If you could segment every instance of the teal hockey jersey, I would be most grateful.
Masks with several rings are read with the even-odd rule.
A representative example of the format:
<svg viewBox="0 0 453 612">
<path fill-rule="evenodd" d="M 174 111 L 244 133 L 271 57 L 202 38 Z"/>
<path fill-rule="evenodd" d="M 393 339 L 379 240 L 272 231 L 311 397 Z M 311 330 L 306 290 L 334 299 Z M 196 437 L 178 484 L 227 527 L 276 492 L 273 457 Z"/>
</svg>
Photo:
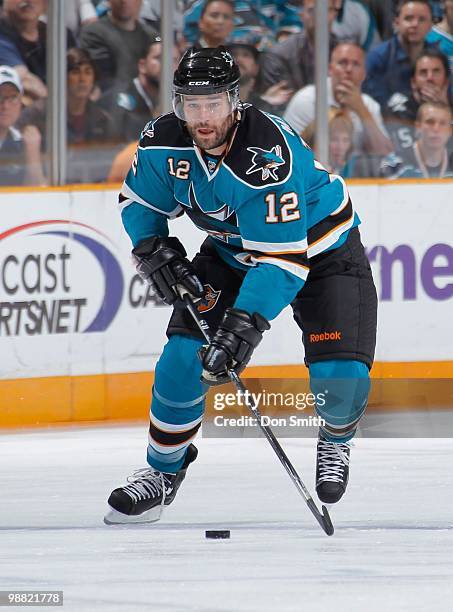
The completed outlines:
<svg viewBox="0 0 453 612">
<path fill-rule="evenodd" d="M 227 154 L 221 160 L 210 157 L 190 141 L 173 113 L 166 114 L 148 123 L 143 130 L 134 159 L 119 196 L 119 203 L 124 226 L 134 245 L 153 235 L 169 236 L 168 221 L 185 213 L 197 227 L 207 233 L 210 241 L 227 264 L 247 271 L 234 306 L 252 313 L 257 311 L 271 321 L 292 301 L 307 279 L 311 258 L 340 245 L 345 241 L 348 231 L 359 223 L 343 179 L 330 174 L 313 156 L 313 152 L 283 119 L 260 111 L 251 105 L 243 105 L 240 120 Z"/>
</svg>

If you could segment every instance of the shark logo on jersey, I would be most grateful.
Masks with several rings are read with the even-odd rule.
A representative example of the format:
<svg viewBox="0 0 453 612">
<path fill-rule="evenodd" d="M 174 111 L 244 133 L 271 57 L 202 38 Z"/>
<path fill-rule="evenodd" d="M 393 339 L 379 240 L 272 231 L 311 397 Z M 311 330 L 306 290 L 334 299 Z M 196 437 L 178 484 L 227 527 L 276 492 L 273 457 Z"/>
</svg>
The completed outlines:
<svg viewBox="0 0 453 612">
<path fill-rule="evenodd" d="M 264 182 L 271 176 L 276 182 L 279 178 L 276 174 L 276 169 L 286 163 L 282 156 L 281 145 L 277 145 L 269 150 L 262 149 L 258 147 L 249 147 L 246 149 L 253 154 L 252 161 L 252 165 L 246 172 L 247 175 L 261 171 L 262 175 L 261 177 Z"/>
<path fill-rule="evenodd" d="M 209 160 L 208 161 L 208 169 L 211 174 L 214 172 L 217 166 L 217 164 L 215 161 Z"/>
<path fill-rule="evenodd" d="M 154 136 L 154 126 L 155 120 L 150 120 L 144 127 L 141 133 L 140 139 L 145 138 L 143 137 L 153 138 Z"/>
<path fill-rule="evenodd" d="M 189 188 L 189 198 L 190 206 L 194 211 L 198 210 L 203 214 L 211 217 L 220 221 L 225 221 L 235 214 L 233 210 L 225 203 L 218 209 L 213 211 L 205 211 L 200 205 L 197 200 L 194 189 L 192 181 Z M 229 222 L 236 223 L 235 219 Z"/>
<path fill-rule="evenodd" d="M 183 205 L 187 214 L 198 228 L 206 232 L 213 237 L 224 242 L 228 243 L 230 238 L 237 238 L 239 235 L 239 230 L 235 231 L 237 224 L 236 216 L 234 211 L 224 202 L 216 211 L 204 211 L 198 202 L 194 190 L 193 183 L 191 183 L 189 189 L 189 203 Z M 227 223 L 227 227 L 224 230 L 218 221 Z"/>
</svg>

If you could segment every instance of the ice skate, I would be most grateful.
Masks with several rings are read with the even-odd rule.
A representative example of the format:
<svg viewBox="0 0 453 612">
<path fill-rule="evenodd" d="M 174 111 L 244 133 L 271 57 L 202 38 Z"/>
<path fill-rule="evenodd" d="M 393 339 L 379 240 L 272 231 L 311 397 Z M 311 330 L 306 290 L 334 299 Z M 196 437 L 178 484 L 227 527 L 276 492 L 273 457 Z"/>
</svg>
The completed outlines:
<svg viewBox="0 0 453 612">
<path fill-rule="evenodd" d="M 344 494 L 347 486 L 349 474 L 350 444 L 330 442 L 320 435 L 318 440 L 317 451 L 316 490 L 320 501 L 330 504 L 338 502 Z"/>
<path fill-rule="evenodd" d="M 109 525 L 116 524 L 124 524 L 150 522 L 155 522 L 160 519 L 164 507 L 172 503 L 181 484 L 185 477 L 188 465 L 196 459 L 198 452 L 195 446 L 192 444 L 188 447 L 185 461 L 182 467 L 176 474 L 159 472 L 150 467 L 137 470 L 132 476 L 128 477 L 128 484 L 113 491 L 108 500 L 109 510 L 104 518 L 104 522 Z"/>
</svg>

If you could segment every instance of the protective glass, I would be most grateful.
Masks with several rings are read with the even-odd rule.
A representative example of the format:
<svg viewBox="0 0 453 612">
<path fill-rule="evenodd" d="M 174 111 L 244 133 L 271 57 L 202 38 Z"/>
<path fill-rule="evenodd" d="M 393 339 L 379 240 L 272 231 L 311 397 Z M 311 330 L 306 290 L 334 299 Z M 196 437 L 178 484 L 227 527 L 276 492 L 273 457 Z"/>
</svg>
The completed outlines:
<svg viewBox="0 0 453 612">
<path fill-rule="evenodd" d="M 239 104 L 239 96 L 238 87 L 218 93 L 208 94 L 191 95 L 176 93 L 173 94 L 173 108 L 177 117 L 182 120 L 191 123 L 204 119 L 217 121 L 224 119 L 237 109 Z"/>
</svg>

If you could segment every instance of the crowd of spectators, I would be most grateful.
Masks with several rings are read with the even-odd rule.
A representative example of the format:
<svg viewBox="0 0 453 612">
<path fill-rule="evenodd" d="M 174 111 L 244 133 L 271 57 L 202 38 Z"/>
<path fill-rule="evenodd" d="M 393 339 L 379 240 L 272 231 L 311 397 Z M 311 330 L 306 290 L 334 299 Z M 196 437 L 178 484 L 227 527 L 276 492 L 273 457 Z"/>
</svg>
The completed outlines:
<svg viewBox="0 0 453 612">
<path fill-rule="evenodd" d="M 187 46 L 226 46 L 240 65 L 240 99 L 285 118 L 309 145 L 315 148 L 315 3 L 327 1 L 330 55 L 328 89 L 329 160 L 322 160 L 332 171 L 345 177 L 453 177 L 453 152 L 451 135 L 453 82 L 453 0 L 167 0 L 174 3 L 173 59 L 175 66 Z M 159 34 L 161 23 L 161 0 L 65 0 L 67 35 L 67 96 L 68 182 L 99 182 L 124 178 L 142 127 L 159 113 L 162 42 Z M 48 53 L 46 16 L 47 0 L 0 0 L 0 185 L 45 185 L 47 181 L 46 107 L 48 93 L 46 75 Z"/>
</svg>

